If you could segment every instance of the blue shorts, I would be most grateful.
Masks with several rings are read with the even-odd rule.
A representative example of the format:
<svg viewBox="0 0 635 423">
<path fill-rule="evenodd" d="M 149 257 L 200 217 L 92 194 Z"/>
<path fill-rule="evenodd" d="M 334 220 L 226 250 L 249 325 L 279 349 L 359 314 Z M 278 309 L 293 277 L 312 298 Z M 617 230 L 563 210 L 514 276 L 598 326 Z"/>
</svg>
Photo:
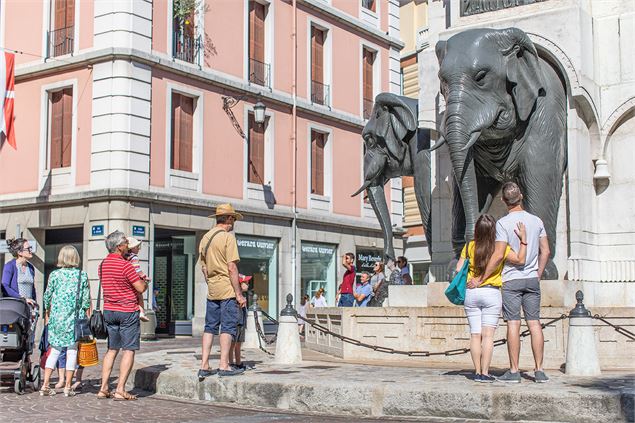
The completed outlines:
<svg viewBox="0 0 635 423">
<path fill-rule="evenodd" d="M 140 349 L 140 330 L 139 311 L 131 312 L 124 312 L 104 310 L 103 314 L 107 329 L 108 335 L 108 349 L 115 350 L 123 349 L 124 350 L 135 351 Z"/>
<path fill-rule="evenodd" d="M 233 340 L 237 338 L 238 326 L 242 318 L 238 304 L 235 298 L 220 300 L 207 300 L 204 332 L 216 335 L 220 333 L 230 334 Z"/>
<path fill-rule="evenodd" d="M 353 294 L 341 294 L 340 297 L 338 304 L 338 307 L 353 307 L 354 302 L 355 300 Z"/>
</svg>

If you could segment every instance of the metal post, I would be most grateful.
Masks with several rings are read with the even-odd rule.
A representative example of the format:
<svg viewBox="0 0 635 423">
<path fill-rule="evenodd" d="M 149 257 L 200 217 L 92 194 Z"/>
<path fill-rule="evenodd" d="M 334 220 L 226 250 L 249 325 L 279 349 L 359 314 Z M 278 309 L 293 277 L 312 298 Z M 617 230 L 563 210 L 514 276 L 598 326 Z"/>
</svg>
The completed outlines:
<svg viewBox="0 0 635 423">
<path fill-rule="evenodd" d="M 595 340 L 595 336 L 592 323 L 591 313 L 586 308 L 583 302 L 584 296 L 582 291 L 576 291 L 576 306 L 569 312 L 569 324 L 566 359 L 566 374 L 574 376 L 596 376 L 601 374 Z"/>
</svg>

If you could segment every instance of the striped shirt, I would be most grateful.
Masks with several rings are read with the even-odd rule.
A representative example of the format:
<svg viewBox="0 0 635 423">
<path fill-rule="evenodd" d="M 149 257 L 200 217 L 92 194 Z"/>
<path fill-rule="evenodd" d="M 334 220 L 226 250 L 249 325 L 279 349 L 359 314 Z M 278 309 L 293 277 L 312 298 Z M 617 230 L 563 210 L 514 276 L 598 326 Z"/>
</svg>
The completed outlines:
<svg viewBox="0 0 635 423">
<path fill-rule="evenodd" d="M 137 292 L 133 284 L 141 280 L 131 263 L 118 254 L 112 253 L 107 256 L 102 263 L 101 270 L 101 275 L 104 303 L 103 309 L 111 311 L 130 312 L 134 312 L 138 310 Z"/>
</svg>

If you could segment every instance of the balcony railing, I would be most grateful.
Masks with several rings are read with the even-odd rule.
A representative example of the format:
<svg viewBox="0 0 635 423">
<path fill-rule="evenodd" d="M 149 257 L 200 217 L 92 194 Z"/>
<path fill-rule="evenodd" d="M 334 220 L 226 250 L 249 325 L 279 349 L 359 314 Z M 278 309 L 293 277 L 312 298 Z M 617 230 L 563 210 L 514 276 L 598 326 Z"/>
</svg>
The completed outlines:
<svg viewBox="0 0 635 423">
<path fill-rule="evenodd" d="M 68 54 L 72 54 L 74 45 L 74 26 L 69 26 L 69 27 L 57 29 L 58 30 L 48 31 L 47 36 L 47 57 L 55 57 Z"/>
<path fill-rule="evenodd" d="M 364 98 L 363 101 L 363 118 L 366 119 L 370 119 L 370 115 L 371 116 L 374 103 L 372 99 L 368 99 Z"/>
<path fill-rule="evenodd" d="M 260 85 L 269 88 L 271 87 L 270 82 L 270 65 L 266 63 L 261 62 L 255 59 L 249 58 L 249 82 Z"/>
<path fill-rule="evenodd" d="M 311 102 L 315 104 L 329 105 L 329 97 L 330 89 L 329 85 L 326 85 L 320 82 L 315 81 L 311 80 Z"/>
<path fill-rule="evenodd" d="M 173 36 L 173 58 L 199 65 L 200 67 L 200 60 L 202 45 L 202 41 L 201 36 L 193 36 L 180 31 L 174 31 Z"/>
</svg>

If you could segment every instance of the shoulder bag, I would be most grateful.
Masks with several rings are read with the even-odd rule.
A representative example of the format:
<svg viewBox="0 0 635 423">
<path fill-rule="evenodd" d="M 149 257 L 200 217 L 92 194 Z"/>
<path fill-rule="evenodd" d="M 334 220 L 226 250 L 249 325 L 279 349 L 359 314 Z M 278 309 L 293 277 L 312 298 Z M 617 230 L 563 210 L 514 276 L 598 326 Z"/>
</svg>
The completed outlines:
<svg viewBox="0 0 635 423">
<path fill-rule="evenodd" d="M 460 270 L 454 277 L 445 292 L 446 296 L 450 302 L 456 305 L 463 305 L 464 303 L 467 286 L 467 281 L 469 270 L 469 265 L 470 261 L 469 256 L 469 242 L 466 246 L 466 258 Z"/>
<path fill-rule="evenodd" d="M 84 313 L 80 315 L 81 311 L 80 298 L 81 284 L 82 286 L 81 275 L 82 271 L 79 268 L 78 279 L 78 284 L 76 293 L 75 316 L 74 334 L 76 342 L 88 341 L 92 339 L 92 335 L 89 324 L 89 320 Z"/>
<path fill-rule="evenodd" d="M 97 339 L 107 339 L 108 334 L 103 314 L 100 309 L 101 303 L 101 290 L 102 272 L 103 260 L 100 265 L 99 272 L 99 281 L 98 294 L 97 298 L 96 307 L 93 311 L 90 318 L 90 329 L 93 335 Z"/>
</svg>

